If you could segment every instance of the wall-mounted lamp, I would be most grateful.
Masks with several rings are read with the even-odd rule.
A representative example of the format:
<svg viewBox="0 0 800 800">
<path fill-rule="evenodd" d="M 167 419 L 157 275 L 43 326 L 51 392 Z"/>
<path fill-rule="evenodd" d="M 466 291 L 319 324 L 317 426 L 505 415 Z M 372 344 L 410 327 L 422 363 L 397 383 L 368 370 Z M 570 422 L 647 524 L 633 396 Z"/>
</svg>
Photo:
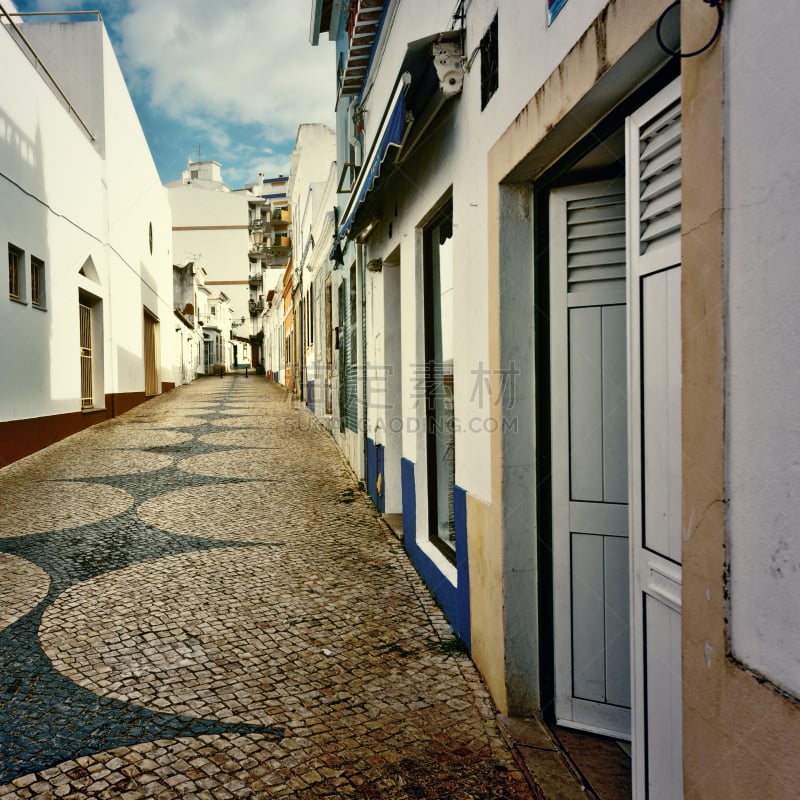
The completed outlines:
<svg viewBox="0 0 800 800">
<path fill-rule="evenodd" d="M 374 258 L 367 261 L 367 267 L 368 271 L 373 272 L 381 272 L 383 263 L 381 258 Z"/>
<path fill-rule="evenodd" d="M 364 227 L 359 233 L 356 237 L 356 239 L 359 244 L 363 244 L 374 229 L 380 221 L 378 218 L 372 218 Z"/>
</svg>

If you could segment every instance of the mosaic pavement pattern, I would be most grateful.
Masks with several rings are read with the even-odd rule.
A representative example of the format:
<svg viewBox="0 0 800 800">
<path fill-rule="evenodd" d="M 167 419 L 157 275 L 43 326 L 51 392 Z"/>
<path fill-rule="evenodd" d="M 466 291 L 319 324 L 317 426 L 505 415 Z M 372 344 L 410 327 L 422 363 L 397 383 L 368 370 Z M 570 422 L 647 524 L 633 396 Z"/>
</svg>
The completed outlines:
<svg viewBox="0 0 800 800">
<path fill-rule="evenodd" d="M 280 387 L 255 377 L 199 380 L 0 470 L 0 800 L 39 798 L 320 798 L 527 798 L 528 789 L 496 730 L 490 698 L 470 660 L 456 649 L 447 624 L 393 536 L 380 523 L 333 442 L 307 411 L 293 407 Z"/>
</svg>

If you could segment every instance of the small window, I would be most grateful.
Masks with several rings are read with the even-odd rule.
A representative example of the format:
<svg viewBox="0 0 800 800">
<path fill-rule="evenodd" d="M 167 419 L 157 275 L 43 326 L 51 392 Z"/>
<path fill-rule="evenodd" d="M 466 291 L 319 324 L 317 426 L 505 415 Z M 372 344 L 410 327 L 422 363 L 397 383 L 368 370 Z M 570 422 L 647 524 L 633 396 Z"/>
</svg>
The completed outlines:
<svg viewBox="0 0 800 800">
<path fill-rule="evenodd" d="M 45 264 L 41 259 L 31 256 L 31 302 L 33 306 L 40 308 L 46 308 L 46 299 Z"/>
<path fill-rule="evenodd" d="M 197 179 L 199 179 L 199 170 L 191 170 L 190 175 L 192 180 Z"/>
<path fill-rule="evenodd" d="M 150 222 L 148 230 L 149 249 L 151 256 L 153 252 L 153 229 L 152 222 Z"/>
<path fill-rule="evenodd" d="M 215 305 L 211 305 L 210 308 L 210 312 L 211 316 L 216 316 L 216 307 Z"/>
<path fill-rule="evenodd" d="M 566 3 L 566 0 L 547 0 L 548 4 L 548 24 L 552 23 L 555 18 L 561 10 Z"/>
<path fill-rule="evenodd" d="M 481 62 L 481 110 L 483 110 L 499 87 L 498 56 L 499 51 L 498 44 L 498 18 L 497 13 L 480 42 Z"/>
<path fill-rule="evenodd" d="M 9 281 L 9 295 L 11 299 L 21 302 L 25 302 L 24 287 L 24 252 L 10 243 L 8 249 Z"/>
</svg>

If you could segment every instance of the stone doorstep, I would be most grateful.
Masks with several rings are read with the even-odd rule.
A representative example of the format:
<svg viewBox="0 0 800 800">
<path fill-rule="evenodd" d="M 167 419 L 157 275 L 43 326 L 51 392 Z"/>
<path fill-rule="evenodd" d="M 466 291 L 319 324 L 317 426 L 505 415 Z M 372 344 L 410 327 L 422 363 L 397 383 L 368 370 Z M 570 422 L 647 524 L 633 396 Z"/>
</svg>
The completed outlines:
<svg viewBox="0 0 800 800">
<path fill-rule="evenodd" d="M 536 800 L 600 800 L 582 778 L 578 769 L 545 724 L 536 718 L 513 718 L 497 714 L 498 727 L 504 740 L 513 753 L 529 785 Z"/>
<path fill-rule="evenodd" d="M 399 540 L 403 541 L 403 518 L 401 513 L 391 513 L 389 514 L 383 514 L 381 518 L 382 520 L 389 529 Z"/>
</svg>

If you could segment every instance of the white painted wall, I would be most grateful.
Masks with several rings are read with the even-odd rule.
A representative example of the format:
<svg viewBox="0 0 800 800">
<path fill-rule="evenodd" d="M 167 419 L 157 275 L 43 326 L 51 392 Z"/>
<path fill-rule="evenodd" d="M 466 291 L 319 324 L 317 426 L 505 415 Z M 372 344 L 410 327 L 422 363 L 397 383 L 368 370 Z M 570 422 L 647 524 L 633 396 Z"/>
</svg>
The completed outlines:
<svg viewBox="0 0 800 800">
<path fill-rule="evenodd" d="M 800 427 L 800 349 L 797 342 L 800 287 L 797 272 L 797 255 L 800 245 L 798 186 L 800 182 L 800 87 L 795 77 L 796 30 L 800 29 L 800 6 L 786 2 L 766 13 L 756 2 L 726 5 L 726 105 L 725 124 L 727 279 L 727 412 L 728 452 L 727 460 L 731 636 L 733 655 L 780 687 L 800 697 L 800 637 L 796 634 L 800 617 Z"/>
<path fill-rule="evenodd" d="M 368 240 L 368 258 L 387 257 L 400 246 L 402 337 L 402 364 L 411 374 L 405 374 L 403 455 L 416 463 L 418 481 L 424 481 L 424 404 L 415 401 L 413 367 L 424 362 L 418 266 L 421 256 L 416 235 L 422 222 L 452 188 L 454 215 L 454 245 L 455 415 L 460 429 L 456 442 L 456 483 L 478 497 L 491 501 L 489 403 L 496 402 L 476 385 L 489 362 L 487 261 L 486 158 L 489 149 L 606 4 L 605 0 L 570 1 L 548 29 L 544 1 L 536 11 L 527 0 L 475 0 L 467 5 L 465 54 L 473 54 L 499 6 L 499 89 L 482 112 L 480 106 L 480 55 L 476 56 L 470 71 L 465 75 L 463 93 L 448 105 L 429 133 L 426 143 L 402 168 L 394 183 L 397 215 L 390 214 Z M 416 0 L 395 3 L 384 26 L 384 35 L 362 94 L 365 111 L 365 153 L 368 153 L 393 89 L 409 42 L 451 28 L 454 4 L 439 4 Z M 383 322 L 381 302 L 373 304 L 368 341 L 372 339 L 374 350 Z M 427 529 L 426 492 L 417 490 L 419 524 Z M 367 435 L 373 436 L 378 415 L 370 410 Z M 375 277 L 370 291 L 381 292 L 381 277 Z M 516 378 L 531 383 L 531 375 Z M 377 349 L 371 357 L 382 358 Z"/>
<path fill-rule="evenodd" d="M 0 84 L 0 248 L 10 242 L 24 250 L 26 283 L 31 254 L 46 262 L 47 311 L 10 301 L 7 291 L 0 293 L 0 327 L 10 341 L 26 344 L 4 350 L 0 358 L 4 379 L 0 384 L 0 420 L 20 419 L 80 411 L 80 378 L 78 352 L 78 290 L 85 289 L 103 301 L 102 350 L 103 393 L 143 391 L 143 305 L 172 324 L 172 270 L 169 237 L 171 222 L 165 196 L 105 30 L 99 21 L 62 25 L 35 23 L 25 27 L 30 37 L 51 53 L 52 72 L 65 64 L 65 83 L 87 81 L 81 101 L 87 110 L 103 109 L 96 123 L 98 143 L 93 143 L 38 74 L 5 29 L 0 29 L 0 74 L 15 76 Z M 173 337 L 161 336 L 161 381 L 172 381 Z M 96 280 L 77 274 L 87 259 L 91 259 Z M 150 255 L 148 225 L 153 222 L 155 248 Z M 99 395 L 94 404 L 102 408 L 105 399 Z M 101 142 L 105 158 L 97 150 Z"/>
<path fill-rule="evenodd" d="M 207 188 L 193 184 L 171 183 L 167 187 L 174 228 L 189 227 L 201 230 L 174 230 L 172 234 L 173 250 L 176 263 L 196 260 L 202 263 L 207 273 L 206 282 L 213 288 L 213 282 L 224 282 L 217 287 L 230 296 L 234 318 L 249 317 L 248 303 L 249 297 L 248 277 L 250 270 L 247 194 Z"/>
<path fill-rule="evenodd" d="M 160 320 L 160 380 L 174 382 L 171 372 L 173 342 L 168 334 L 173 318 L 171 215 L 166 191 L 161 183 L 118 63 L 107 35 L 103 29 L 103 53 L 106 119 L 105 136 L 106 142 L 105 179 L 108 201 L 108 232 L 113 245 L 110 255 L 110 289 L 114 312 L 110 316 L 112 338 L 119 343 L 131 337 L 137 326 L 143 338 L 143 313 L 134 314 L 135 298 Z M 130 352 L 117 347 L 117 392 L 137 391 L 142 381 L 142 369 L 135 356 L 137 340 L 130 343 Z M 151 225 L 153 240 L 152 254 L 149 235 Z M 114 302 L 125 297 L 125 302 Z"/>
<path fill-rule="evenodd" d="M 319 306 L 316 295 L 320 287 L 313 285 L 317 278 L 317 267 L 326 243 L 315 239 L 312 247 L 312 231 L 320 213 L 324 212 L 323 201 L 333 203 L 330 192 L 326 193 L 326 180 L 330 179 L 331 165 L 335 161 L 336 145 L 335 132 L 322 123 L 304 123 L 299 126 L 292 158 L 287 192 L 292 210 L 291 234 L 295 269 L 295 284 L 302 282 L 303 302 L 303 321 L 295 320 L 296 325 L 302 324 L 307 331 L 307 316 L 311 306 L 315 311 L 319 322 Z M 313 381 L 315 395 L 318 389 L 317 380 L 317 347 L 305 336 L 305 373 L 302 377 L 304 397 L 309 381 Z"/>
</svg>

